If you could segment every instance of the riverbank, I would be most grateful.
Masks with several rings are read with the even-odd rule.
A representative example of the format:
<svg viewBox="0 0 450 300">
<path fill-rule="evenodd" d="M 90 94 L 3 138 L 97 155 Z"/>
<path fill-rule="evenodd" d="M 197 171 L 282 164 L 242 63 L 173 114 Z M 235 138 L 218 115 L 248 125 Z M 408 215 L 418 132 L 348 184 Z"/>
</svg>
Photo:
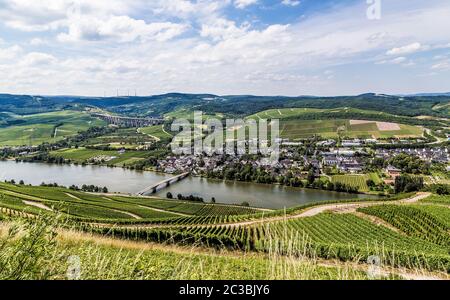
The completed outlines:
<svg viewBox="0 0 450 300">
<path fill-rule="evenodd" d="M 214 181 L 209 179 L 197 177 L 190 177 L 154 195 L 161 198 L 165 198 L 167 193 L 198 196 L 208 202 L 214 197 L 217 203 L 238 205 L 246 201 L 251 206 L 272 209 L 279 209 L 292 207 L 308 203 L 333 200 L 347 199 L 351 198 L 356 199 L 371 198 L 371 195 L 347 194 L 316 190 L 310 190 L 288 187 L 251 183 Z M 121 168 L 109 168 L 104 166 L 80 165 L 65 165 L 38 163 L 26 163 L 11 161 L 0 161 L 0 181 L 13 179 L 17 181 L 23 180 L 26 184 L 39 185 L 43 182 L 54 183 L 65 186 L 88 184 L 98 186 L 106 186 L 111 193 L 117 192 L 134 194 L 147 187 L 173 177 L 166 174 L 144 171 L 129 170 Z"/>
</svg>

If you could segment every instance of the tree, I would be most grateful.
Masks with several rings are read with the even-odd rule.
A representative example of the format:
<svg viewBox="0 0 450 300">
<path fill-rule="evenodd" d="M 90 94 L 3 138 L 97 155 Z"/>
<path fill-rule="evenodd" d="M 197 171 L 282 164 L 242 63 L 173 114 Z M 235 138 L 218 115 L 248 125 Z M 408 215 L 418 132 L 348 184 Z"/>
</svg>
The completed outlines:
<svg viewBox="0 0 450 300">
<path fill-rule="evenodd" d="M 104 193 L 108 193 L 108 188 L 107 187 L 103 187 L 102 192 Z"/>
<path fill-rule="evenodd" d="M 169 191 L 166 195 L 167 198 L 169 199 L 173 199 L 173 194 L 170 192 Z"/>
<path fill-rule="evenodd" d="M 250 207 L 250 204 L 247 202 L 242 202 L 241 206 L 248 207 Z"/>
<path fill-rule="evenodd" d="M 309 185 L 312 185 L 313 184 L 315 180 L 315 176 L 314 171 L 315 170 L 311 169 L 308 174 L 307 179 Z"/>
<path fill-rule="evenodd" d="M 215 197 L 212 197 L 211 202 L 211 203 L 215 204 L 216 202 L 216 201 Z"/>
<path fill-rule="evenodd" d="M 407 175 L 403 175 L 396 178 L 394 188 L 395 186 L 395 193 L 409 192 L 413 192 L 422 190 L 424 187 L 424 179 L 421 177 L 414 177 Z"/>
</svg>

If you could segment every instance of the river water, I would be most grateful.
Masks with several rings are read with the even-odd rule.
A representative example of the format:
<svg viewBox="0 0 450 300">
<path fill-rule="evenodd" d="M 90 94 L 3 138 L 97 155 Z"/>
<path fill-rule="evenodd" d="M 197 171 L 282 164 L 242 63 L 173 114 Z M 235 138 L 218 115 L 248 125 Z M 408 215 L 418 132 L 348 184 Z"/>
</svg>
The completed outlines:
<svg viewBox="0 0 450 300">
<path fill-rule="evenodd" d="M 176 197 L 179 193 L 185 196 L 193 195 L 202 197 L 209 202 L 213 196 L 218 203 L 239 204 L 245 201 L 254 206 L 266 208 L 277 209 L 296 206 L 308 203 L 330 200 L 338 200 L 371 197 L 366 195 L 354 195 L 332 192 L 250 183 L 220 181 L 194 177 L 190 177 L 161 191 L 155 195 L 165 197 L 168 191 Z M 73 184 L 80 186 L 84 184 L 108 187 L 111 192 L 136 193 L 151 185 L 172 177 L 171 175 L 152 172 L 144 172 L 100 166 L 91 166 L 59 165 L 39 163 L 17 163 L 13 161 L 0 161 L 0 180 L 24 180 L 26 184 L 38 185 L 42 183 L 56 183 L 60 185 L 69 186 Z"/>
</svg>

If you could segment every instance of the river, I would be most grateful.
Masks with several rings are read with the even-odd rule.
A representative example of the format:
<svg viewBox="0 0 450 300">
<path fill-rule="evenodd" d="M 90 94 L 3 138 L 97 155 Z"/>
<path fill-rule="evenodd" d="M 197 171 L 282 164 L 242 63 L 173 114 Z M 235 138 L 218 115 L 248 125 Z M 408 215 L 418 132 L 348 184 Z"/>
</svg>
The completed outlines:
<svg viewBox="0 0 450 300">
<path fill-rule="evenodd" d="M 213 196 L 218 203 L 239 204 L 245 201 L 251 205 L 264 208 L 277 209 L 296 206 L 308 203 L 329 200 L 337 200 L 359 198 L 368 198 L 368 195 L 353 195 L 333 192 L 250 183 L 221 181 L 195 177 L 189 177 L 155 194 L 164 198 L 169 191 L 175 196 L 180 193 L 186 196 L 193 195 L 202 197 L 209 202 Z M 42 183 L 56 183 L 60 185 L 69 186 L 73 184 L 80 186 L 84 184 L 108 187 L 111 192 L 136 193 L 146 187 L 172 177 L 171 175 L 152 172 L 144 172 L 100 166 L 62 165 L 39 163 L 17 163 L 13 161 L 0 161 L 0 181 L 13 179 L 17 181 L 22 180 L 27 184 L 38 185 Z"/>
</svg>

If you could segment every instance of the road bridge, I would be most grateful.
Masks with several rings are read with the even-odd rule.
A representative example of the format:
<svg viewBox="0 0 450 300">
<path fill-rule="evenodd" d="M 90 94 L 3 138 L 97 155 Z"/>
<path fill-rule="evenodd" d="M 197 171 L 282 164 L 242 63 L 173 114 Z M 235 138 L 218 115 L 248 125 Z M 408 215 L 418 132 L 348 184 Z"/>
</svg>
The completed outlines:
<svg viewBox="0 0 450 300">
<path fill-rule="evenodd" d="M 91 116 L 101 119 L 105 121 L 109 124 L 118 125 L 116 126 L 137 127 L 144 127 L 163 124 L 164 123 L 164 119 L 154 118 L 140 118 L 126 117 L 95 113 Z"/>
<path fill-rule="evenodd" d="M 163 189 L 168 187 L 174 183 L 176 183 L 188 177 L 191 174 L 188 172 L 181 174 L 168 179 L 162 181 L 156 184 L 150 186 L 137 193 L 137 195 L 142 196 L 153 194 Z"/>
</svg>

